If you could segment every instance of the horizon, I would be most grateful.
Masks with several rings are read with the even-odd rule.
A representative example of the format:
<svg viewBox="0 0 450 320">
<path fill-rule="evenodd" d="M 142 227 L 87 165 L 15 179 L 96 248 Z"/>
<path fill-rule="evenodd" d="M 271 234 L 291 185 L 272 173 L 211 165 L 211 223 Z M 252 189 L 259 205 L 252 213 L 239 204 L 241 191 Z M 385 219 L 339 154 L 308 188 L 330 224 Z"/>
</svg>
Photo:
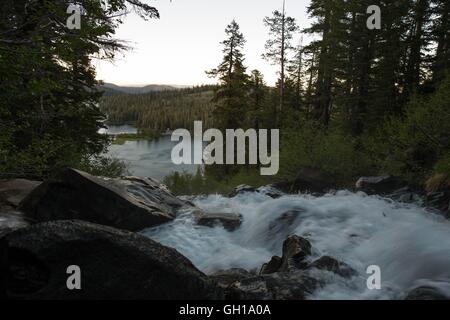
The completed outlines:
<svg viewBox="0 0 450 320">
<path fill-rule="evenodd" d="M 270 16 L 274 10 L 281 10 L 282 0 L 270 0 L 262 2 L 257 0 L 247 0 L 244 4 L 237 0 L 230 0 L 225 3 L 218 0 L 193 0 L 188 3 L 177 0 L 170 1 L 148 1 L 159 10 L 162 18 L 145 21 L 132 12 L 124 18 L 124 23 L 117 29 L 116 38 L 123 40 L 132 45 L 130 50 L 116 56 L 113 62 L 97 60 L 93 63 L 97 71 L 97 79 L 120 86 L 139 87 L 150 85 L 193 86 L 217 84 L 216 79 L 208 78 L 205 72 L 217 66 L 222 58 L 222 45 L 219 43 L 225 39 L 225 27 L 235 18 L 246 40 L 244 51 L 247 70 L 257 69 L 262 72 L 268 85 L 273 86 L 278 79 L 277 68 L 262 58 L 265 42 L 268 38 L 268 31 L 263 22 L 264 16 Z M 306 11 L 310 0 L 293 1 L 286 0 L 286 14 L 295 18 L 301 29 L 310 26 Z M 299 31 L 291 43 L 295 46 L 299 43 L 301 36 Z M 192 12 L 188 17 L 184 12 Z"/>
</svg>

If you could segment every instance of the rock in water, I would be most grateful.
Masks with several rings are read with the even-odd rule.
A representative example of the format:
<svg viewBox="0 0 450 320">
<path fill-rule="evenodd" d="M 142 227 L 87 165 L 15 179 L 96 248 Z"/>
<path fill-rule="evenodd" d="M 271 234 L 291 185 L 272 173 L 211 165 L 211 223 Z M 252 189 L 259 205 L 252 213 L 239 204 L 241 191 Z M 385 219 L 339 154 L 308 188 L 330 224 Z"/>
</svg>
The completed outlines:
<svg viewBox="0 0 450 320">
<path fill-rule="evenodd" d="M 75 169 L 66 169 L 54 179 L 45 182 L 35 189 L 29 196 L 24 199 L 19 208 L 35 221 L 42 222 L 56 220 L 77 219 L 133 231 L 140 230 L 170 221 L 175 218 L 176 210 L 187 203 L 177 198 L 173 195 L 159 183 L 151 179 L 130 177 L 121 179 L 111 179 L 93 176 Z"/>
<path fill-rule="evenodd" d="M 293 269 L 304 269 L 307 265 L 305 258 L 311 254 L 311 245 L 309 241 L 303 238 L 295 235 L 289 237 L 284 241 L 283 246 L 283 250 L 282 261 L 280 271 L 289 271 Z"/>
<path fill-rule="evenodd" d="M 397 178 L 390 176 L 380 176 L 378 177 L 361 177 L 356 183 L 356 189 L 365 192 L 369 194 L 388 194 L 394 192 L 400 188 L 405 187 L 405 183 Z"/>
<path fill-rule="evenodd" d="M 308 265 L 307 269 L 311 269 L 316 268 L 316 269 L 329 271 L 339 275 L 345 278 L 349 278 L 357 274 L 357 272 L 345 263 L 328 256 L 324 256 L 314 261 L 309 265 Z"/>
<path fill-rule="evenodd" d="M 234 197 L 240 194 L 247 192 L 256 192 L 257 190 L 256 188 L 248 185 L 240 185 L 236 187 L 235 188 L 229 195 L 230 198 Z"/>
<path fill-rule="evenodd" d="M 196 210 L 193 214 L 197 224 L 210 227 L 213 227 L 218 224 L 222 225 L 225 229 L 231 232 L 239 228 L 242 222 L 242 216 L 237 214 L 229 213 L 206 213 L 202 211 Z"/>
<path fill-rule="evenodd" d="M 260 275 L 269 274 L 275 273 L 276 272 L 281 268 L 282 264 L 282 258 L 277 256 L 273 256 L 269 262 L 262 265 L 260 272 Z"/>
<path fill-rule="evenodd" d="M 8 264 L 9 271 L 7 285 L 8 297 L 16 299 L 169 299 L 222 299 L 222 291 L 186 258 L 173 249 L 161 245 L 139 234 L 81 221 L 53 221 L 34 225 L 14 232 L 6 236 L 9 257 Z M 67 268 L 72 265 L 79 266 L 81 273 L 80 282 L 81 290 L 69 290 L 66 284 L 68 280 Z"/>
</svg>

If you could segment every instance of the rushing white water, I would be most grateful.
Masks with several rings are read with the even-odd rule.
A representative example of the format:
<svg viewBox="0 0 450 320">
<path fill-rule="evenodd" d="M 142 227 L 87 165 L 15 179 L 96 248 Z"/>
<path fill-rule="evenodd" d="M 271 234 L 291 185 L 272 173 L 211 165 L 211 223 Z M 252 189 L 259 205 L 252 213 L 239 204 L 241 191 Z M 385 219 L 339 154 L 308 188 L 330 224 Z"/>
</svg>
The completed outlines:
<svg viewBox="0 0 450 320">
<path fill-rule="evenodd" d="M 435 215 L 416 205 L 399 203 L 379 197 L 345 191 L 318 197 L 307 195 L 287 195 L 277 199 L 273 199 L 261 193 L 245 193 L 231 199 L 216 195 L 196 198 L 193 203 L 207 212 L 231 212 L 243 214 L 243 225 L 234 232 L 228 232 L 221 227 L 209 228 L 196 225 L 189 212 L 182 212 L 174 222 L 153 229 L 145 230 L 144 234 L 161 243 L 175 248 L 190 259 L 200 269 L 206 273 L 211 273 L 218 270 L 236 267 L 248 269 L 258 269 L 274 255 L 281 255 L 281 245 L 288 235 L 297 234 L 310 240 L 314 251 L 311 260 L 324 255 L 330 255 L 348 264 L 360 274 L 348 280 L 327 272 L 322 272 L 321 277 L 327 281 L 328 285 L 316 291 L 312 299 L 401 299 L 410 290 L 421 285 L 432 285 L 450 296 L 450 222 L 439 216 Z M 371 275 L 365 274 L 368 265 L 377 265 L 381 268 L 382 290 L 367 290 L 366 280 Z"/>
</svg>

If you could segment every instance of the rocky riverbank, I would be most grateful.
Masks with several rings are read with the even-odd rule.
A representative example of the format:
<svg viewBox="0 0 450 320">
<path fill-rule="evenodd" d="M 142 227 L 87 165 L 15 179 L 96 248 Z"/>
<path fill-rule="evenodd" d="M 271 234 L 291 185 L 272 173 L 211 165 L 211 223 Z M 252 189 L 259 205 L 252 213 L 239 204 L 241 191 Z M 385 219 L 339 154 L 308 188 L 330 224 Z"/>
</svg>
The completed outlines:
<svg viewBox="0 0 450 320">
<path fill-rule="evenodd" d="M 313 257 L 312 253 L 317 251 L 306 234 L 290 234 L 279 246 L 283 248 L 281 256 L 274 256 L 257 270 L 229 269 L 206 275 L 176 250 L 160 244 L 136 232 L 168 223 L 176 219 L 180 212 L 192 212 L 194 222 L 205 228 L 219 226 L 227 232 L 237 232 L 244 220 L 240 214 L 206 211 L 196 207 L 192 202 L 176 197 L 157 181 L 147 178 L 126 177 L 121 179 L 110 179 L 95 177 L 73 169 L 67 169 L 54 179 L 42 183 L 24 180 L 0 181 L 0 296 L 15 299 L 265 299 L 305 299 L 326 284 L 318 273 L 325 272 L 344 279 L 362 276 L 347 263 L 329 255 Z M 411 188 L 392 177 L 365 177 L 356 182 L 355 189 L 371 194 L 382 194 L 397 201 L 416 202 L 432 205 L 444 215 L 448 214 L 448 190 L 438 189 L 428 193 Z M 326 186 L 321 175 L 304 169 L 293 182 L 259 188 L 240 186 L 229 196 L 234 197 L 247 193 L 260 193 L 277 200 L 288 192 L 326 192 Z M 301 216 L 302 210 L 287 212 L 272 223 L 268 232 L 284 234 L 293 222 Z M 408 299 L 445 299 L 446 295 L 436 288 L 428 286 L 418 286 L 404 297 Z M 82 269 L 83 290 L 67 290 L 67 266 L 76 265 Z"/>
</svg>

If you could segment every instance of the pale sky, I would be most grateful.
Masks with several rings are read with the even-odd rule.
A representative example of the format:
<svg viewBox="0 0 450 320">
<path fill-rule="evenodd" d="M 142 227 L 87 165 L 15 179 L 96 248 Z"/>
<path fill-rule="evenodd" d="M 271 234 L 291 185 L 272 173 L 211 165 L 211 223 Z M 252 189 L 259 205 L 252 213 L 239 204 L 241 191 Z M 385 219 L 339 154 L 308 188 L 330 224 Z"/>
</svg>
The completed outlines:
<svg viewBox="0 0 450 320">
<path fill-rule="evenodd" d="M 245 64 L 249 70 L 258 69 L 263 72 L 269 85 L 273 85 L 277 77 L 275 68 L 261 58 L 268 35 L 268 31 L 263 22 L 264 17 L 270 15 L 275 10 L 281 10 L 282 0 L 171 0 L 143 0 L 159 9 L 161 19 L 144 21 L 134 14 L 130 14 L 118 30 L 116 35 L 118 39 L 129 41 L 133 49 L 122 55 L 118 55 L 114 63 L 99 61 L 94 62 L 98 73 L 98 79 L 121 85 L 171 84 L 172 85 L 192 85 L 212 83 L 217 83 L 214 79 L 208 78 L 204 71 L 216 67 L 221 61 L 223 55 L 220 43 L 225 37 L 224 29 L 234 18 L 238 22 L 247 41 L 244 52 L 246 57 Z M 286 9 L 288 15 L 294 17 L 301 28 L 309 27 L 306 10 L 310 0 L 287 0 Z M 294 46 L 299 43 L 300 34 L 293 41 Z"/>
</svg>

